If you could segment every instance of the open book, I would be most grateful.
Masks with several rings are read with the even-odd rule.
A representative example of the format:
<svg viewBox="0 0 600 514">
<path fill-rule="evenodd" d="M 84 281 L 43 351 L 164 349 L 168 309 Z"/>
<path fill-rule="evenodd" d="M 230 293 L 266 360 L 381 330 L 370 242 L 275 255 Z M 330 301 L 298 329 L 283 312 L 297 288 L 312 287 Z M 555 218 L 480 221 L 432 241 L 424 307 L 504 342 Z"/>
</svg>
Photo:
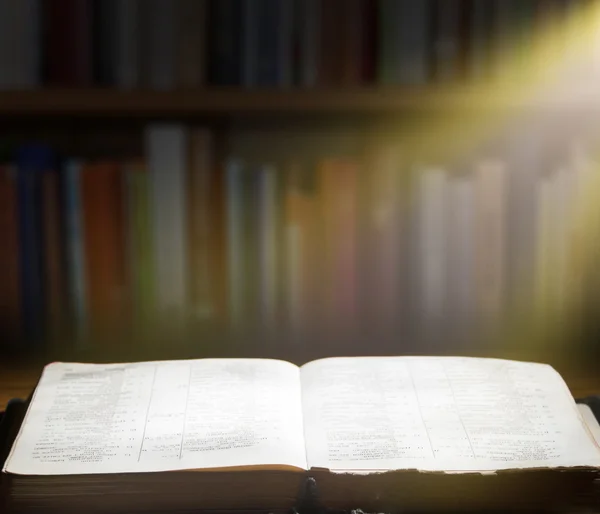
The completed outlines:
<svg viewBox="0 0 600 514">
<path fill-rule="evenodd" d="M 439 472 L 448 476 L 482 474 L 504 475 L 507 470 L 564 470 L 587 472 L 600 469 L 600 449 L 561 376 L 548 365 L 489 359 L 417 357 L 326 358 L 299 367 L 284 361 L 252 359 L 213 359 L 104 365 L 55 363 L 45 368 L 3 470 L 26 492 L 27 477 L 51 477 L 72 477 L 109 483 L 108 475 L 119 475 L 121 480 L 145 480 L 143 475 L 190 470 L 245 475 L 263 472 L 284 476 L 327 475 L 323 483 L 343 487 L 344 478 L 389 475 L 403 471 L 412 476 Z M 218 473 L 187 474 L 198 482 Z M 287 494 L 294 496 L 299 483 L 292 477 Z"/>
</svg>

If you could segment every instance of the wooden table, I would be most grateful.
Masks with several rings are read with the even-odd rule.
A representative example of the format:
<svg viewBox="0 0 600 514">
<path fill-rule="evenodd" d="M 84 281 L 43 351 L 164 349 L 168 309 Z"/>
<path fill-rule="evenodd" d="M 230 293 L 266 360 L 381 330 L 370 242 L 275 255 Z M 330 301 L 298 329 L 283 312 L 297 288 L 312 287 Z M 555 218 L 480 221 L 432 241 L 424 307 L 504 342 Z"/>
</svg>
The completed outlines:
<svg viewBox="0 0 600 514">
<path fill-rule="evenodd" d="M 41 372 L 42 367 L 22 365 L 10 367 L 11 368 L 0 366 L 0 410 L 3 410 L 7 403 L 12 398 L 26 398 L 34 388 Z M 575 372 L 567 372 L 563 371 L 562 374 L 570 388 L 574 397 L 579 398 L 596 394 L 600 394 L 600 373 L 594 374 L 588 372 L 584 374 L 579 374 Z"/>
</svg>

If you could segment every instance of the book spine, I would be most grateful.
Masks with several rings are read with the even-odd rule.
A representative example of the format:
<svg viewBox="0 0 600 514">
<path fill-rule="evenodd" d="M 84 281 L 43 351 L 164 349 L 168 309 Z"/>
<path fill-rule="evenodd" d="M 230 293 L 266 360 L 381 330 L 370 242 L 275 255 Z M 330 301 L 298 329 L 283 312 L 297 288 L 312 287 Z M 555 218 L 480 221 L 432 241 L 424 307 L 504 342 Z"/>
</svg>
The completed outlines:
<svg viewBox="0 0 600 514">
<path fill-rule="evenodd" d="M 296 0 L 296 15 L 295 15 L 297 55 L 297 83 L 303 87 L 315 87 L 318 82 L 318 78 L 320 47 L 322 0 Z"/>
<path fill-rule="evenodd" d="M 504 304 L 505 292 L 506 210 L 508 178 L 506 165 L 499 161 L 484 161 L 477 166 L 476 177 L 477 212 L 476 235 L 476 243 L 478 304 L 484 318 L 495 318 L 500 314 Z"/>
<path fill-rule="evenodd" d="M 320 35 L 318 81 L 319 86 L 330 86 L 341 85 L 344 71 L 344 63 L 342 58 L 344 42 L 344 24 L 340 21 L 345 19 L 346 9 L 344 0 L 324 0 L 321 2 L 320 27 Z"/>
<path fill-rule="evenodd" d="M 467 326 L 476 307 L 474 291 L 474 270 L 475 256 L 474 236 L 475 228 L 475 203 L 474 186 L 472 178 L 462 176 L 451 179 L 448 187 L 447 220 L 448 248 L 448 283 L 447 298 L 453 323 L 459 330 Z"/>
<path fill-rule="evenodd" d="M 162 91 L 176 89 L 176 39 L 178 30 L 175 3 L 171 0 L 145 0 L 146 8 L 142 10 L 145 25 L 143 29 L 144 55 L 144 79 L 145 85 L 151 89 Z"/>
<path fill-rule="evenodd" d="M 402 230 L 400 185 L 401 160 L 400 151 L 395 147 L 389 146 L 374 149 L 368 159 L 368 174 L 366 187 L 365 240 L 366 265 L 364 269 L 364 290 L 366 294 L 365 311 L 369 319 L 379 328 L 391 326 L 397 322 L 400 311 L 401 268 L 402 258 Z"/>
<path fill-rule="evenodd" d="M 34 88 L 39 85 L 41 72 L 41 24 L 42 12 L 40 0 L 7 0 L 0 3 L 0 89 L 27 89 Z"/>
<path fill-rule="evenodd" d="M 141 53 L 140 44 L 142 27 L 141 10 L 140 0 L 118 0 L 116 3 L 116 24 L 113 28 L 115 41 L 115 53 L 113 57 L 115 60 L 115 68 L 114 72 L 115 86 L 122 89 L 132 89 L 138 87 L 140 83 L 141 71 Z"/>
<path fill-rule="evenodd" d="M 215 222 L 213 208 L 214 200 L 212 196 L 213 192 L 214 172 L 213 138 L 211 132 L 206 129 L 196 129 L 191 136 L 191 155 L 189 182 L 190 255 L 192 288 L 191 295 L 195 316 L 202 319 L 213 317 L 216 309 L 215 294 L 216 277 L 213 276 L 212 256 L 214 251 L 212 237 L 213 226 Z"/>
<path fill-rule="evenodd" d="M 357 291 L 356 232 L 357 202 L 357 186 L 358 168 L 354 162 L 342 160 L 327 160 L 322 163 L 320 168 L 321 206 L 323 217 L 326 274 L 328 278 L 325 293 L 328 324 L 336 331 L 350 328 L 357 313 L 356 298 Z"/>
<path fill-rule="evenodd" d="M 380 39 L 379 79 L 382 84 L 420 85 L 428 82 L 430 78 L 430 52 L 429 48 L 430 40 L 431 0 L 424 0 L 417 2 L 410 0 L 381 0 L 379 13 Z"/>
<path fill-rule="evenodd" d="M 360 78 L 362 83 L 371 84 L 377 81 L 377 64 L 378 42 L 379 27 L 378 18 L 378 0 L 363 0 L 361 3 L 361 29 L 362 33 L 360 55 L 361 62 L 360 65 Z"/>
<path fill-rule="evenodd" d="M 111 330 L 122 325 L 128 311 L 126 299 L 125 243 L 123 217 L 121 168 L 117 163 L 106 161 L 86 165 L 82 175 L 81 186 L 83 205 L 84 239 L 86 262 L 86 276 L 89 311 L 91 325 L 95 331 Z"/>
<path fill-rule="evenodd" d="M 264 166 L 259 171 L 259 205 L 259 243 L 260 309 L 263 322 L 267 328 L 273 328 L 276 319 L 277 303 L 277 238 L 278 234 L 277 225 L 278 220 L 277 197 L 277 172 L 272 166 Z"/>
<path fill-rule="evenodd" d="M 18 193 L 21 257 L 21 280 L 23 296 L 23 311 L 26 335 L 34 342 L 43 336 L 45 306 L 44 297 L 44 281 L 43 274 L 44 268 L 42 202 L 42 175 L 53 168 L 54 162 L 53 152 L 47 147 L 39 145 L 27 145 L 18 149 L 16 158 Z"/>
<path fill-rule="evenodd" d="M 151 184 L 151 199 L 153 222 L 154 255 L 156 268 L 156 293 L 157 307 L 161 313 L 182 314 L 187 305 L 188 264 L 187 259 L 187 202 L 186 188 L 188 165 L 188 134 L 183 126 L 158 124 L 148 126 L 145 133 L 146 159 L 149 169 L 149 177 Z"/>
<path fill-rule="evenodd" d="M 94 85 L 109 87 L 115 84 L 115 65 L 116 51 L 115 28 L 117 21 L 117 0 L 92 0 L 93 16 L 93 71 Z"/>
<path fill-rule="evenodd" d="M 435 80 L 441 82 L 455 81 L 459 77 L 460 71 L 461 27 L 461 14 L 462 0 L 438 0 L 435 2 L 434 17 L 433 43 L 432 47 L 433 53 L 433 65 Z"/>
<path fill-rule="evenodd" d="M 494 7 L 493 2 L 476 0 L 470 0 L 469 4 L 470 16 L 470 36 L 468 46 L 467 74 L 471 79 L 480 80 L 488 78 L 491 70 L 492 52 L 492 39 L 494 23 Z"/>
<path fill-rule="evenodd" d="M 138 322 L 142 328 L 151 321 L 154 310 L 154 268 L 152 256 L 152 235 L 150 215 L 149 186 L 148 175 L 142 163 L 133 162 L 129 164 L 126 173 L 126 179 L 128 191 L 127 197 L 128 219 L 128 228 L 130 248 L 129 253 L 129 262 L 133 304 Z"/>
<path fill-rule="evenodd" d="M 59 198 L 59 178 L 56 170 L 44 172 L 43 179 L 43 221 L 45 266 L 44 273 L 45 278 L 46 306 L 46 322 L 51 334 L 56 335 L 64 328 L 66 304 L 64 271 L 63 240 L 61 222 Z"/>
<path fill-rule="evenodd" d="M 208 17 L 208 0 L 180 0 L 177 6 L 177 24 L 178 28 L 177 43 L 177 83 L 178 87 L 190 89 L 202 87 L 206 80 L 206 69 Z"/>
<path fill-rule="evenodd" d="M 84 87 L 91 84 L 93 78 L 92 33 L 93 13 L 91 0 L 55 0 L 46 4 L 46 53 L 48 61 L 48 81 L 51 86 Z"/>
<path fill-rule="evenodd" d="M 244 10 L 244 0 L 212 0 L 209 6 L 209 36 L 210 40 L 209 47 L 209 64 L 211 83 L 221 86 L 237 86 L 242 85 L 244 76 L 243 65 L 243 43 L 247 42 L 244 32 L 243 14 Z"/>
<path fill-rule="evenodd" d="M 244 260 L 245 256 L 244 237 L 244 227 L 243 172 L 243 165 L 239 160 L 230 159 L 227 163 L 225 168 L 226 178 L 226 198 L 227 248 L 228 274 L 228 303 L 231 323 L 234 327 L 240 325 L 243 320 L 245 304 L 244 297 L 245 291 Z"/>
<path fill-rule="evenodd" d="M 23 328 L 22 309 L 22 299 L 20 279 L 20 261 L 18 207 L 17 194 L 16 171 L 11 165 L 0 165 L 0 232 L 3 236 L 3 249 L 0 253 L 0 280 L 3 286 L 0 290 L 0 323 L 6 338 L 6 343 L 17 342 L 22 333 Z"/>
<path fill-rule="evenodd" d="M 257 0 L 243 0 L 242 11 L 242 26 L 241 30 L 242 44 L 241 64 L 242 68 L 242 83 L 244 87 L 254 87 L 258 85 L 259 40 L 260 40 L 259 32 L 261 28 L 259 23 L 260 19 L 260 11 L 257 7 Z"/>
<path fill-rule="evenodd" d="M 424 169 L 419 175 L 419 189 L 417 202 L 419 206 L 419 241 L 417 251 L 417 257 L 420 269 L 421 313 L 425 324 L 431 324 L 431 328 L 438 327 L 445 314 L 445 303 L 447 280 L 445 269 L 445 264 L 447 244 L 444 228 L 447 197 L 447 175 L 444 169 Z"/>
<path fill-rule="evenodd" d="M 302 187 L 302 169 L 299 165 L 295 164 L 289 167 L 286 174 L 285 199 L 285 220 L 284 227 L 285 249 L 285 271 L 284 275 L 286 286 L 284 294 L 286 309 L 286 317 L 293 334 L 300 334 L 306 326 L 308 321 L 309 303 L 308 292 L 310 285 L 308 254 L 311 204 L 310 200 Z"/>
<path fill-rule="evenodd" d="M 65 201 L 64 210 L 67 272 L 68 270 L 68 295 L 71 300 L 71 309 L 76 336 L 82 336 L 87 329 L 87 290 L 84 249 L 83 218 L 83 212 L 81 196 L 81 182 L 82 162 L 72 160 L 67 162 L 64 167 L 64 195 Z"/>
</svg>

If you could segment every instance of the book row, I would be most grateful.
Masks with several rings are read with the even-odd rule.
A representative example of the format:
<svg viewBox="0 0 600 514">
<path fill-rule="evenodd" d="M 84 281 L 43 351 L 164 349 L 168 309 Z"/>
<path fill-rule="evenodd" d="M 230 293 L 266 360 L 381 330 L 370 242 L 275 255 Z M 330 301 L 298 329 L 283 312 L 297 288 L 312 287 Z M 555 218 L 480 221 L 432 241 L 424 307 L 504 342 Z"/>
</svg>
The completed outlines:
<svg viewBox="0 0 600 514">
<path fill-rule="evenodd" d="M 207 86 L 282 87 L 348 86 L 366 84 L 420 84 L 490 76 L 507 72 L 505 60 L 513 55 L 524 62 L 546 32 L 560 30 L 587 8 L 589 1 L 542 0 L 496 1 L 460 0 L 225 0 L 1 0 L 0 5 L 0 30 L 4 43 L 0 44 L 0 89 L 24 89 L 38 86 L 79 87 L 101 86 L 164 90 Z"/>
<path fill-rule="evenodd" d="M 283 163 L 218 154 L 212 131 L 175 124 L 151 124 L 144 130 L 144 154 L 132 159 L 84 159 L 61 156 L 46 144 L 26 144 L 12 150 L 0 167 L 0 235 L 4 243 L 0 258 L 0 305 L 3 329 L 17 340 L 41 340 L 70 326 L 80 333 L 112 333 L 134 325 L 220 321 L 232 327 L 272 330 L 284 326 L 299 332 L 315 326 L 340 332 L 358 329 L 389 332 L 403 325 L 432 329 L 466 329 L 499 319 L 514 307 L 561 313 L 584 286 L 582 243 L 589 231 L 584 198 L 595 180 L 593 160 L 583 151 L 568 151 L 568 157 L 528 173 L 497 156 L 481 157 L 460 166 L 427 166 L 409 161 L 397 145 L 379 143 L 359 157 L 328 155 L 307 164 L 292 155 Z"/>
</svg>

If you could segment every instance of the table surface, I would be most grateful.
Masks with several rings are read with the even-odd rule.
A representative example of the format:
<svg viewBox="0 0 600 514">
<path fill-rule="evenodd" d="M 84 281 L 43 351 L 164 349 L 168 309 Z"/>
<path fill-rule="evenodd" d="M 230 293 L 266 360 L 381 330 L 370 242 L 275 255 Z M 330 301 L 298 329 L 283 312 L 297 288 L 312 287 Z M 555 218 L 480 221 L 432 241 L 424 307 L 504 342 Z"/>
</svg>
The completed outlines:
<svg viewBox="0 0 600 514">
<path fill-rule="evenodd" d="M 12 398 L 26 398 L 31 392 L 35 386 L 40 375 L 42 368 L 38 366 L 19 365 L 10 367 L 0 364 L 0 410 L 3 410 L 7 403 Z M 600 373 L 569 371 L 571 372 L 561 372 L 572 393 L 575 398 L 580 398 L 588 396 L 600 394 Z"/>
</svg>

